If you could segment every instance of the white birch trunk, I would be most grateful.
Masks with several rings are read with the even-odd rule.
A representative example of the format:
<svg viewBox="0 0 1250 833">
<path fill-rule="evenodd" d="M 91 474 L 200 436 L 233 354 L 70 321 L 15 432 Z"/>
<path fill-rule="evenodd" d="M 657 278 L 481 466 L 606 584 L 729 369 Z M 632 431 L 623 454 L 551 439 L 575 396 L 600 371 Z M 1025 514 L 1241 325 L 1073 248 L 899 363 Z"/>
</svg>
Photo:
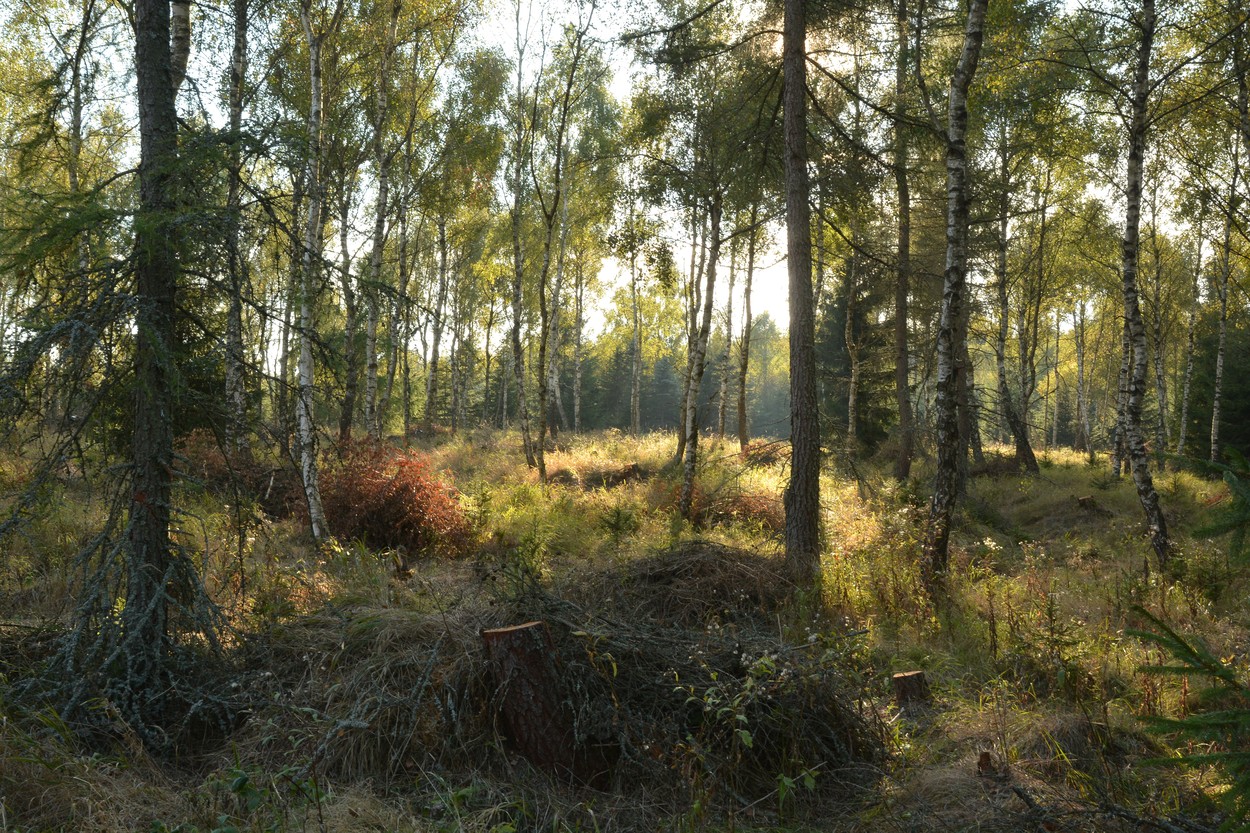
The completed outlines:
<svg viewBox="0 0 1250 833">
<path fill-rule="evenodd" d="M 1140 218 L 1146 133 L 1149 125 L 1147 113 L 1151 54 L 1157 21 L 1154 0 L 1143 0 L 1140 26 L 1142 35 L 1131 100 L 1132 109 L 1126 182 L 1126 224 L 1123 245 L 1123 291 L 1126 327 L 1132 350 L 1132 361 L 1125 411 L 1126 446 L 1136 489 L 1145 514 L 1150 538 L 1161 569 L 1166 569 L 1171 549 L 1166 524 L 1150 471 L 1149 459 L 1142 431 L 1142 409 L 1148 366 L 1148 354 L 1145 328 L 1140 306 L 1137 282 Z"/>
<path fill-rule="evenodd" d="M 946 157 L 947 179 L 947 240 L 943 295 L 937 342 L 937 386 L 936 417 L 938 460 L 933 498 L 931 502 L 929 532 L 925 545 L 924 580 L 934 594 L 945 580 L 951 522 L 958 494 L 958 477 L 963 448 L 960 438 L 958 407 L 960 369 L 958 365 L 964 351 L 960 338 L 966 287 L 968 225 L 967 163 L 966 135 L 968 118 L 967 96 L 980 56 L 988 0 L 971 0 L 967 18 L 963 48 L 950 85 Z"/>
<path fill-rule="evenodd" d="M 313 538 L 319 542 L 329 534 L 319 492 L 317 449 L 317 431 L 313 414 L 315 387 L 312 343 L 316 336 L 313 308 L 313 295 L 319 286 L 322 255 L 322 212 L 325 186 L 322 181 L 322 80 L 321 55 L 324 33 L 313 34 L 309 0 L 301 5 L 301 18 L 309 50 L 310 82 L 310 103 L 308 123 L 309 143 L 307 170 L 307 213 L 303 244 L 299 320 L 300 350 L 297 368 L 298 380 L 297 431 L 300 452 L 301 472 Z"/>
</svg>

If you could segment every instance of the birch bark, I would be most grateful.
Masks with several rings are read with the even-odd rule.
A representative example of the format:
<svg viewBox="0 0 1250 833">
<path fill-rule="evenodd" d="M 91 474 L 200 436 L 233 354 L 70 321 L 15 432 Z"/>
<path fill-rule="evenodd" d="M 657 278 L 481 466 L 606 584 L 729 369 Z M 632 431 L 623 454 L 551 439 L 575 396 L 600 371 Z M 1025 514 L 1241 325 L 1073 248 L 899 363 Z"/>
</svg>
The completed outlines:
<svg viewBox="0 0 1250 833">
<path fill-rule="evenodd" d="M 314 315 L 314 294 L 320 287 L 322 256 L 322 214 L 325 188 L 322 178 L 323 154 L 322 49 L 325 38 L 337 30 L 343 12 L 343 0 L 339 0 L 328 26 L 320 32 L 315 33 L 312 18 L 311 0 L 301 0 L 300 16 L 309 52 L 310 98 L 308 125 L 308 152 L 305 175 L 307 211 L 303 242 L 298 324 L 300 348 L 297 370 L 298 379 L 297 430 L 301 474 L 309 515 L 311 533 L 317 543 L 329 535 L 319 489 L 319 473 L 317 455 L 317 431 L 313 412 L 315 391 L 314 363 L 312 349 L 316 334 Z"/>
<path fill-rule="evenodd" d="M 1150 91 L 1150 63 L 1157 21 L 1154 0 L 1143 0 L 1140 20 L 1141 40 L 1131 99 L 1131 115 L 1126 183 L 1126 225 L 1123 243 L 1123 290 L 1126 327 L 1131 345 L 1132 361 L 1125 410 L 1125 442 L 1135 486 L 1146 517 L 1150 539 L 1161 569 L 1167 569 L 1171 549 L 1166 523 L 1154 485 L 1142 429 L 1142 410 L 1148 367 L 1148 354 L 1145 327 L 1140 307 L 1137 277 L 1140 242 L 1140 215 L 1143 179 L 1143 165 L 1148 126 L 1147 104 Z"/>
<path fill-rule="evenodd" d="M 945 582 L 951 522 L 958 495 L 958 472 L 963 449 L 960 437 L 957 402 L 959 395 L 960 360 L 964 351 L 959 341 L 966 289 L 968 217 L 966 132 L 968 119 L 967 96 L 980 58 L 988 0 L 971 0 L 960 58 L 951 81 L 948 111 L 946 164 L 947 170 L 947 241 L 943 296 L 937 343 L 937 381 L 936 422 L 938 458 L 934 492 L 930 507 L 930 526 L 925 546 L 924 572 L 926 584 L 932 594 Z"/>
</svg>

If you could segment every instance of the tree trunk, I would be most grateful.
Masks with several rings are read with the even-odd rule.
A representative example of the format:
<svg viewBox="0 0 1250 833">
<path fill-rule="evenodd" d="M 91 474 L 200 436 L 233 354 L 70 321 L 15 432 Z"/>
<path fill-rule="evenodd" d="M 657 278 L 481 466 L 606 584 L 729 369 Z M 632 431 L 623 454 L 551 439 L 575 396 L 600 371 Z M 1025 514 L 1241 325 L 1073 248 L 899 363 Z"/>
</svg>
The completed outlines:
<svg viewBox="0 0 1250 833">
<path fill-rule="evenodd" d="M 1015 447 L 1016 463 L 1030 473 L 1037 474 L 1040 470 L 1021 416 L 1017 411 L 1008 381 L 1006 363 L 1006 348 L 1011 310 L 1009 302 L 1007 257 L 1009 246 L 1009 164 L 1007 156 L 1006 135 L 1000 135 L 1000 175 L 1002 179 L 999 206 L 996 269 L 996 285 L 998 305 L 998 326 L 995 347 L 999 408 Z"/>
<path fill-rule="evenodd" d="M 751 299 L 757 245 L 759 202 L 752 203 L 751 214 L 751 231 L 747 241 L 747 262 L 743 294 L 743 325 L 739 348 L 737 418 L 737 425 L 740 450 L 745 450 L 749 442 L 749 428 L 747 416 L 747 382 L 749 366 L 751 335 L 753 323 Z"/>
<path fill-rule="evenodd" d="M 632 322 L 631 357 L 630 429 L 631 436 L 637 436 L 640 432 L 641 419 L 640 400 L 642 376 L 642 364 L 641 315 L 639 293 L 639 280 L 637 268 L 637 252 L 631 250 L 630 261 L 631 316 Z"/>
<path fill-rule="evenodd" d="M 685 437 L 683 463 L 683 479 L 679 507 L 681 515 L 688 520 L 694 520 L 692 515 L 699 432 L 698 407 L 702 380 L 706 364 L 706 353 L 711 330 L 714 289 L 721 243 L 722 196 L 718 193 L 712 199 L 708 214 L 709 222 L 709 242 L 702 302 L 702 314 L 692 347 L 690 376 L 685 403 L 686 407 L 683 422 Z"/>
<path fill-rule="evenodd" d="M 1058 447 L 1059 441 L 1059 394 L 1061 379 L 1059 370 L 1061 350 L 1061 312 L 1056 308 L 1055 313 L 1055 351 L 1052 369 L 1053 383 L 1048 383 L 1050 389 L 1047 393 L 1053 396 L 1054 400 L 1052 411 L 1053 417 L 1051 424 L 1051 447 Z"/>
<path fill-rule="evenodd" d="M 958 325 L 956 341 L 962 347 L 956 362 L 957 410 L 961 449 L 958 479 L 958 490 L 961 495 L 966 489 L 969 456 L 976 465 L 984 465 L 984 455 L 979 424 L 980 405 L 973 377 L 973 366 L 968 346 L 968 337 L 970 322 L 970 304 L 965 303 L 963 313 Z"/>
<path fill-rule="evenodd" d="M 1044 356 L 1049 342 L 1048 328 L 1044 331 L 1042 325 L 1042 304 L 1046 292 L 1045 269 L 1045 256 L 1051 175 L 1047 167 L 1038 207 L 1039 223 L 1037 247 L 1037 271 L 1034 284 L 1021 300 L 1019 307 L 1019 328 L 1018 335 L 1020 359 L 1020 379 L 1021 393 L 1019 412 L 1025 439 L 1029 443 L 1029 416 L 1034 395 L 1037 390 L 1037 352 L 1040 345 Z M 1045 446 L 1049 415 L 1045 414 L 1042 427 L 1042 441 Z"/>
<path fill-rule="evenodd" d="M 568 422 L 565 416 L 559 374 L 560 363 L 559 355 L 561 320 L 569 227 L 569 207 L 573 181 L 571 173 L 563 187 L 567 190 L 562 200 L 560 227 L 555 273 L 550 305 L 548 347 L 546 352 L 547 376 L 546 393 L 551 402 L 550 412 L 555 413 L 556 421 L 551 423 L 551 430 L 554 438 L 557 423 L 562 430 L 567 430 Z"/>
<path fill-rule="evenodd" d="M 450 432 L 455 434 L 464 422 L 464 376 L 467 363 L 465 359 L 465 287 L 458 280 L 453 290 L 451 305 L 452 342 L 449 356 L 450 406 Z"/>
<path fill-rule="evenodd" d="M 678 417 L 679 424 L 676 462 L 684 460 L 687 438 L 686 421 L 696 348 L 695 344 L 699 330 L 700 286 L 707 259 L 707 216 L 696 207 L 691 211 L 692 245 L 689 279 L 686 286 L 686 316 L 687 358 Z"/>
<path fill-rule="evenodd" d="M 1090 419 L 1086 377 L 1086 335 L 1085 302 L 1083 298 L 1074 304 L 1073 322 L 1073 335 L 1077 366 L 1076 393 L 1076 435 L 1075 450 L 1088 453 L 1091 466 L 1094 461 L 1094 452 L 1090 428 Z"/>
<path fill-rule="evenodd" d="M 426 390 L 424 413 L 424 428 L 427 433 L 432 431 L 437 411 L 438 375 L 444 326 L 445 311 L 449 286 L 449 255 L 446 231 L 446 216 L 440 216 L 437 221 L 439 254 L 438 279 L 432 311 L 432 333 L 429 358 L 427 365 Z"/>
<path fill-rule="evenodd" d="M 1237 103 L 1240 131 L 1234 146 L 1234 167 L 1225 224 L 1220 281 L 1217 291 L 1220 304 L 1219 327 L 1212 408 L 1210 455 L 1211 462 L 1218 463 L 1222 461 L 1222 441 L 1220 435 L 1220 423 L 1222 416 L 1222 393 L 1225 349 L 1227 330 L 1229 284 L 1231 272 L 1231 228 L 1234 223 L 1234 197 L 1240 170 L 1240 154 L 1243 144 L 1250 149 L 1250 82 L 1247 77 L 1250 68 L 1247 64 L 1245 37 L 1246 23 L 1243 17 L 1233 41 L 1233 58 L 1238 87 Z"/>
<path fill-rule="evenodd" d="M 810 188 L 808 166 L 806 103 L 806 10 L 804 0 L 785 0 L 783 28 L 783 126 L 789 308 L 791 474 L 784 496 L 785 516 L 786 564 L 791 577 L 803 584 L 818 582 L 820 574 L 820 490 L 819 479 L 821 460 L 815 360 L 815 316 L 811 268 Z"/>
<path fill-rule="evenodd" d="M 511 335 L 513 379 L 517 389 L 517 410 L 521 428 L 523 448 L 528 467 L 536 468 L 537 464 L 530 432 L 530 421 L 525 392 L 525 366 L 521 335 L 523 320 L 522 312 L 524 264 L 521 237 L 522 209 L 522 181 L 524 141 L 522 134 L 523 128 L 519 125 L 515 151 L 516 155 L 513 183 L 514 192 L 511 219 L 513 251 L 512 300 L 512 320 Z M 507 414 L 506 384 L 501 392 L 501 425 Z M 518 97 L 521 93 L 521 75 L 518 65 Z"/>
<path fill-rule="evenodd" d="M 389 304 L 388 315 L 387 338 L 389 346 L 386 381 L 380 396 L 376 417 L 380 434 L 386 423 L 392 398 L 401 349 L 406 351 L 407 347 L 405 331 L 402 346 L 400 335 L 401 325 L 404 319 L 404 311 L 408 305 L 408 289 L 411 272 L 408 261 L 408 251 L 409 237 L 406 207 L 402 198 L 396 208 L 396 220 L 399 238 L 397 258 L 398 282 L 397 291 L 393 303 Z"/>
<path fill-rule="evenodd" d="M 141 147 L 139 170 L 140 206 L 136 219 L 134 252 L 136 277 L 134 421 L 132 437 L 132 463 L 127 534 L 129 549 L 116 666 L 101 670 L 123 682 L 115 696 L 124 718 L 141 730 L 160 717 L 168 686 L 169 656 L 172 646 L 168 608 L 179 589 L 173 582 L 188 577 L 176 573 L 169 532 L 174 464 L 172 419 L 176 403 L 174 393 L 177 370 L 174 360 L 177 349 L 175 322 L 178 273 L 174 181 L 177 158 L 175 94 L 170 62 L 170 4 L 164 0 L 138 0 L 134 3 L 135 51 Z"/>
<path fill-rule="evenodd" d="M 1121 360 L 1117 380 L 1117 407 L 1111 457 L 1112 473 L 1115 478 L 1121 478 L 1127 458 L 1127 407 L 1132 353 L 1128 322 L 1125 320 L 1122 326 L 1121 345 Z"/>
<path fill-rule="evenodd" d="M 486 425 L 490 424 L 489 414 L 490 400 L 491 366 L 493 358 L 490 345 L 497 314 L 495 303 L 496 299 L 493 291 L 490 296 L 490 303 L 484 336 L 484 369 L 481 424 Z"/>
<path fill-rule="evenodd" d="M 341 405 L 339 425 L 339 443 L 347 443 L 351 438 L 360 374 L 360 356 L 358 332 L 359 306 L 351 274 L 352 265 L 349 241 L 351 204 L 356 176 L 353 172 L 344 171 L 339 202 L 339 219 L 340 263 L 338 271 L 345 310 L 344 329 L 344 353 L 345 375 L 344 396 Z"/>
<path fill-rule="evenodd" d="M 302 243 L 298 228 L 303 202 L 303 171 L 294 176 L 291 217 L 292 221 L 289 228 L 289 250 L 290 282 L 283 310 L 283 322 L 280 339 L 279 371 L 275 394 L 276 432 L 279 437 L 279 443 L 284 459 L 291 459 L 292 412 L 290 407 L 291 379 L 290 365 L 292 352 L 290 343 L 294 311 L 302 286 L 302 273 L 301 260 L 298 256 Z"/>
<path fill-rule="evenodd" d="M 1162 570 L 1167 568 L 1171 547 L 1164 517 L 1153 482 L 1142 430 L 1142 403 L 1145 393 L 1148 358 L 1145 328 L 1140 307 L 1137 282 L 1140 216 L 1143 175 L 1143 163 L 1148 125 L 1149 67 L 1156 23 L 1154 0 L 1143 0 L 1140 24 L 1142 36 L 1131 101 L 1132 109 L 1126 182 L 1126 224 L 1123 242 L 1123 291 L 1126 325 L 1132 349 L 1132 362 L 1125 412 L 1126 446 L 1136 489 L 1145 513 L 1151 541 Z"/>
<path fill-rule="evenodd" d="M 191 23 L 190 16 L 191 4 L 190 0 L 170 0 L 170 70 L 174 97 L 176 97 L 186 76 L 191 44 Z"/>
<path fill-rule="evenodd" d="M 1155 426 L 1155 451 L 1158 462 L 1162 465 L 1167 450 L 1171 444 L 1171 433 L 1168 419 L 1169 401 L 1166 377 L 1166 358 L 1165 353 L 1167 346 L 1164 342 L 1163 258 L 1159 240 L 1158 227 L 1159 220 L 1158 201 L 1159 183 L 1157 177 L 1151 190 L 1150 203 L 1151 210 L 1150 233 L 1150 246 L 1152 261 L 1150 288 L 1150 344 L 1154 369 L 1157 410 Z"/>
<path fill-rule="evenodd" d="M 1186 328 L 1185 367 L 1182 384 L 1180 424 L 1176 449 L 1176 454 L 1184 456 L 1186 453 L 1190 399 L 1196 341 L 1196 332 L 1198 312 L 1201 304 L 1200 282 L 1202 271 L 1203 245 L 1203 232 L 1206 213 L 1205 201 L 1199 211 L 1196 239 L 1196 248 L 1191 287 L 1191 295 Z"/>
<path fill-rule="evenodd" d="M 733 296 L 737 272 L 737 248 L 733 247 L 731 254 L 724 329 L 725 345 L 721 370 L 720 388 L 718 395 L 718 438 L 724 440 L 727 419 L 733 335 Z"/>
<path fill-rule="evenodd" d="M 858 296 L 859 286 L 858 279 L 859 261 L 858 248 L 860 244 L 857 217 L 852 216 L 851 249 L 848 261 L 846 311 L 843 336 L 849 364 L 849 375 L 847 409 L 847 433 L 848 445 L 853 447 L 857 437 L 858 411 L 858 397 L 860 381 L 860 365 L 859 346 L 855 330 L 855 319 L 858 312 Z"/>
<path fill-rule="evenodd" d="M 1227 335 L 1228 306 L 1232 258 L 1232 231 L 1236 221 L 1236 192 L 1240 169 L 1240 135 L 1234 146 L 1234 165 L 1225 217 L 1219 279 L 1214 286 L 1219 304 L 1218 332 L 1212 403 L 1212 415 L 1210 437 L 1210 462 L 1219 464 L 1223 458 L 1220 432 L 1222 415 L 1222 400 L 1225 350 Z"/>
<path fill-rule="evenodd" d="M 249 0 L 233 0 L 233 43 L 228 94 L 229 128 L 227 211 L 227 253 L 229 285 L 225 354 L 226 445 L 231 451 L 245 451 L 247 447 L 247 406 L 245 388 L 245 351 L 243 343 L 243 316 L 244 266 L 241 259 L 242 123 L 244 88 L 248 54 L 248 28 Z"/>
<path fill-rule="evenodd" d="M 317 451 L 317 434 L 313 412 L 315 391 L 312 343 L 316 335 L 313 313 L 314 296 L 319 286 L 322 257 L 322 209 L 324 197 L 324 185 L 322 181 L 322 81 L 321 52 L 325 32 L 314 34 L 312 26 L 310 0 L 304 0 L 301 6 L 301 18 L 309 50 L 310 82 L 310 105 L 308 123 L 309 143 L 307 169 L 307 214 L 303 240 L 299 323 L 300 351 L 297 370 L 298 376 L 297 428 L 301 463 L 301 474 L 309 516 L 311 533 L 315 541 L 320 542 L 328 533 L 320 496 Z M 338 13 L 331 28 L 337 25 Z"/>
<path fill-rule="evenodd" d="M 536 374 L 538 389 L 538 439 L 534 450 L 540 482 L 546 483 L 545 439 L 548 426 L 550 387 L 548 360 L 554 342 L 555 320 L 558 309 L 558 298 L 548 299 L 548 292 L 553 262 L 553 247 L 560 246 L 556 258 L 558 271 L 562 268 L 564 231 L 567 226 L 568 188 L 566 178 L 567 150 L 566 146 L 574 98 L 574 89 L 585 48 L 585 38 L 591 24 L 595 6 L 592 0 L 588 14 L 575 34 L 567 76 L 565 76 L 558 112 L 552 117 L 556 130 L 549 206 L 539 187 L 535 173 L 536 192 L 544 222 L 545 231 L 541 264 L 538 277 L 538 291 L 540 326 Z M 558 296 L 561 276 L 557 274 L 555 292 Z"/>
<path fill-rule="evenodd" d="M 408 447 L 412 433 L 412 385 L 411 352 L 411 341 L 414 328 L 412 318 L 412 307 L 411 303 L 405 303 L 401 308 L 403 338 L 401 355 L 403 414 L 403 440 L 405 448 Z"/>
<path fill-rule="evenodd" d="M 585 323 L 584 318 L 584 306 L 585 278 L 583 260 L 579 256 L 575 273 L 575 319 L 573 349 L 573 429 L 575 433 L 581 433 L 582 427 L 581 415 L 583 343 Z"/>
<path fill-rule="evenodd" d="M 497 403 L 496 418 L 500 429 L 507 429 L 507 375 L 500 369 L 499 380 L 499 403 Z M 511 356 L 509 356 L 509 363 L 511 363 Z"/>
<path fill-rule="evenodd" d="M 398 21 L 402 7 L 400 1 L 392 2 L 377 78 L 376 109 L 373 119 L 373 148 L 377 179 L 374 225 L 369 270 L 369 279 L 364 287 L 366 309 L 364 421 L 369 438 L 376 441 L 381 435 L 383 426 L 377 406 L 378 390 L 378 359 L 377 338 L 379 323 L 379 291 L 382 279 L 382 259 L 386 236 L 386 221 L 389 197 L 391 155 L 386 150 L 386 127 L 389 114 L 390 64 L 395 49 Z"/>
<path fill-rule="evenodd" d="M 933 594 L 945 582 L 951 522 L 958 494 L 958 476 L 962 446 L 960 439 L 958 408 L 960 364 L 964 350 L 959 338 L 964 309 L 967 264 L 968 212 L 966 135 L 968 118 L 967 97 L 980 55 L 988 0 L 970 0 L 962 51 L 950 85 L 946 159 L 947 175 L 947 239 L 943 297 L 937 343 L 937 400 L 935 404 L 938 454 L 937 468 L 923 568 L 927 585 Z"/>
<path fill-rule="evenodd" d="M 909 62 L 908 47 L 908 0 L 898 0 L 896 11 L 897 49 L 895 71 L 894 136 L 893 163 L 897 197 L 898 215 L 894 337 L 895 343 L 895 395 L 898 412 L 898 431 L 899 445 L 894 468 L 894 478 L 900 482 L 908 480 L 913 453 L 914 433 L 909 372 L 910 361 L 909 350 L 908 315 L 911 245 L 911 204 L 908 171 L 906 80 Z"/>
</svg>

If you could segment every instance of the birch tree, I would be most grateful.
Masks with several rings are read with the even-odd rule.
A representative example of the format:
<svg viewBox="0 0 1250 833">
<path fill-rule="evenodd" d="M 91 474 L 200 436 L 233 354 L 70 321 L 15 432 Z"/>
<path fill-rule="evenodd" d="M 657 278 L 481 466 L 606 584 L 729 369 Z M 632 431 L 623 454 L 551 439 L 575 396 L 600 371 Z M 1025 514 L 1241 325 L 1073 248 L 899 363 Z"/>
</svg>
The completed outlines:
<svg viewBox="0 0 1250 833">
<path fill-rule="evenodd" d="M 312 0 L 301 0 L 299 11 L 309 61 L 309 107 L 307 125 L 307 149 L 305 173 L 306 200 L 301 257 L 298 324 L 300 346 L 298 363 L 297 432 L 301 476 L 313 539 L 319 542 L 329 534 L 319 489 L 318 442 L 314 413 L 315 383 L 313 345 L 317 332 L 314 318 L 315 294 L 320 286 L 323 255 L 323 209 L 325 200 L 323 130 L 323 76 L 322 57 L 326 41 L 336 36 L 343 21 L 345 6 L 344 0 L 336 0 L 332 9 L 314 8 Z"/>
<path fill-rule="evenodd" d="M 968 223 L 967 151 L 968 95 L 980 58 L 988 0 L 971 0 L 967 15 L 962 49 L 950 83 L 948 110 L 946 160 L 947 182 L 946 262 L 937 346 L 937 400 L 935 404 L 938 458 L 934 491 L 930 506 L 929 529 L 925 544 L 924 574 L 932 593 L 945 581 L 952 518 L 958 494 L 958 473 L 962 447 L 958 422 L 959 362 L 966 348 L 960 341 L 960 323 L 966 302 Z"/>
</svg>

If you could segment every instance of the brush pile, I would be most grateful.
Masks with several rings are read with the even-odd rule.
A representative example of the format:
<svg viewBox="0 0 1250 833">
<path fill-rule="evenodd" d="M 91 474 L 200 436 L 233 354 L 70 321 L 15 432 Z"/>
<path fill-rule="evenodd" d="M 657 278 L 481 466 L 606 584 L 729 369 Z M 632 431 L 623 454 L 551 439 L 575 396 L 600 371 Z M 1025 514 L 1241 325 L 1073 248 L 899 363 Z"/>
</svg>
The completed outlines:
<svg viewBox="0 0 1250 833">
<path fill-rule="evenodd" d="M 846 645 L 814 638 L 793 645 L 779 633 L 777 615 L 786 592 L 777 560 L 717 546 L 693 544 L 597 576 L 577 578 L 578 596 L 544 584 L 533 572 L 508 563 L 476 574 L 472 587 L 445 582 L 417 593 L 403 606 L 326 609 L 258 640 L 248 667 L 260 669 L 246 682 L 259 706 L 239 743 L 251 758 L 275 754 L 288 761 L 293 743 L 311 771 L 347 781 L 389 782 L 427 772 L 529 768 L 511 751 L 499 713 L 501 692 L 491 678 L 480 631 L 539 619 L 550 628 L 577 747 L 612 763 L 606 779 L 594 785 L 619 793 L 641 791 L 668 801 L 713 800 L 732 808 L 775 799 L 779 784 L 798 784 L 825 795 L 871 779 L 884 759 L 884 746 L 876 715 L 861 696 L 861 685 L 846 671 Z"/>
</svg>

